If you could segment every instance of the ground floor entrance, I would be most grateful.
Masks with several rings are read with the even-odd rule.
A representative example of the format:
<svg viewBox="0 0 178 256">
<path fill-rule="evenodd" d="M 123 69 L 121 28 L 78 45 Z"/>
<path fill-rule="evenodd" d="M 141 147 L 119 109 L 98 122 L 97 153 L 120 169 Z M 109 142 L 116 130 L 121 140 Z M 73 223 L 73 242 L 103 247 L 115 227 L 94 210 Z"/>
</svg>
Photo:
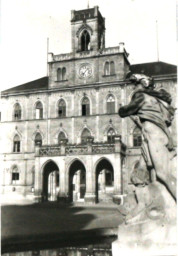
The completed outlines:
<svg viewBox="0 0 178 256">
<path fill-rule="evenodd" d="M 100 155 L 83 155 L 75 157 L 76 156 L 51 157 L 48 161 L 47 157 L 45 158 L 40 158 L 36 159 L 36 165 L 40 171 L 35 170 L 35 195 L 39 200 L 48 201 L 54 201 L 73 202 L 71 203 L 80 202 L 87 203 L 112 202 L 117 196 L 121 195 L 122 170 L 121 161 L 122 163 L 120 154 L 115 155 L 113 154 L 104 156 Z"/>
<path fill-rule="evenodd" d="M 69 198 L 70 202 L 84 202 L 84 198 L 86 190 L 86 170 L 83 164 L 78 159 L 71 164 L 69 171 Z"/>
<path fill-rule="evenodd" d="M 42 196 L 43 201 L 57 201 L 58 196 L 59 192 L 59 169 L 55 162 L 51 161 L 50 161 L 44 166 L 43 175 L 43 181 Z"/>
<path fill-rule="evenodd" d="M 107 160 L 105 159 L 103 159 L 97 164 L 96 169 L 96 202 L 107 202 L 112 201 L 112 199 L 114 192 L 114 172 L 112 164 Z"/>
</svg>

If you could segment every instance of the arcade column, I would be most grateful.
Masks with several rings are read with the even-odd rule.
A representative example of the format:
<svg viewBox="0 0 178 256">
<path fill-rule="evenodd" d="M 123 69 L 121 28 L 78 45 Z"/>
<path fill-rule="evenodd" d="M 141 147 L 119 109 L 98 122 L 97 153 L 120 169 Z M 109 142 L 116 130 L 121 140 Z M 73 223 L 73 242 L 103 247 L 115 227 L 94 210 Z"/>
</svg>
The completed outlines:
<svg viewBox="0 0 178 256">
<path fill-rule="evenodd" d="M 41 202 L 42 198 L 42 177 L 40 164 L 39 147 L 40 146 L 36 146 L 35 149 L 36 153 L 35 162 L 35 175 L 34 192 L 34 201 L 37 202 Z"/>
<path fill-rule="evenodd" d="M 92 164 L 92 155 L 88 155 L 87 157 L 86 172 L 86 191 L 85 196 L 84 198 L 86 203 L 95 204 L 96 202 L 96 178 L 95 171 Z"/>
<path fill-rule="evenodd" d="M 121 153 L 121 144 L 122 144 L 121 140 L 121 136 L 117 136 L 116 138 L 115 136 L 115 155 L 114 172 L 114 190 L 113 201 L 117 203 L 120 203 L 121 199 L 120 195 L 122 194 L 122 170 Z"/>
</svg>

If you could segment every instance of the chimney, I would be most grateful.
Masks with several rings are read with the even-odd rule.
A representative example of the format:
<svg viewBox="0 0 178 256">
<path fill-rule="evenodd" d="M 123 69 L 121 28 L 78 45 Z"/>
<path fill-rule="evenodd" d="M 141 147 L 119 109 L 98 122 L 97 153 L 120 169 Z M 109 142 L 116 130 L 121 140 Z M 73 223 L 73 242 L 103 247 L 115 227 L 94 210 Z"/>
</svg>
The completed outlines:
<svg viewBox="0 0 178 256">
<path fill-rule="evenodd" d="M 97 17 L 98 15 L 98 11 L 99 7 L 98 6 L 94 6 L 94 16 Z"/>
<path fill-rule="evenodd" d="M 120 42 L 119 45 L 120 50 L 119 48 L 120 53 L 121 52 L 124 52 L 124 44 L 125 46 L 124 42 Z"/>
</svg>

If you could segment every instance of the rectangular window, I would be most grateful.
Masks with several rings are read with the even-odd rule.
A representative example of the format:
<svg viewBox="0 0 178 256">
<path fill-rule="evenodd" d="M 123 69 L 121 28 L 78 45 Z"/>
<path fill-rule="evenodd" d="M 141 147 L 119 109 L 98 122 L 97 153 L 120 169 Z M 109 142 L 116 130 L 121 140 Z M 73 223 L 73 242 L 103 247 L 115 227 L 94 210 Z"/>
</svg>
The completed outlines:
<svg viewBox="0 0 178 256">
<path fill-rule="evenodd" d="M 82 107 L 82 116 L 86 116 L 90 115 L 90 113 L 89 104 L 83 104 Z"/>
<path fill-rule="evenodd" d="M 20 152 L 20 141 L 15 141 L 13 147 L 13 152 Z"/>
<path fill-rule="evenodd" d="M 107 113 L 110 114 L 115 113 L 115 102 L 107 102 Z"/>
<path fill-rule="evenodd" d="M 86 116 L 86 105 L 82 105 L 82 116 Z"/>
<path fill-rule="evenodd" d="M 19 180 L 19 173 L 17 172 L 13 172 L 12 175 L 12 181 L 16 181 Z"/>
<path fill-rule="evenodd" d="M 58 112 L 59 117 L 65 117 L 66 115 L 66 110 L 65 106 L 60 106 Z"/>
</svg>

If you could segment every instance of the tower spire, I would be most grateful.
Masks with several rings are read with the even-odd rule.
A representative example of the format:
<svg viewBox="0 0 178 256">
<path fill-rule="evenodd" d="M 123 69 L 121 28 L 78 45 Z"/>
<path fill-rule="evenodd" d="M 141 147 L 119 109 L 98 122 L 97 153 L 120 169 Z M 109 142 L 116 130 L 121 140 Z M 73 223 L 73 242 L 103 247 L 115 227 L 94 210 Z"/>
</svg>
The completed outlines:
<svg viewBox="0 0 178 256">
<path fill-rule="evenodd" d="M 87 7 L 89 10 L 89 0 L 88 1 Z"/>
</svg>

